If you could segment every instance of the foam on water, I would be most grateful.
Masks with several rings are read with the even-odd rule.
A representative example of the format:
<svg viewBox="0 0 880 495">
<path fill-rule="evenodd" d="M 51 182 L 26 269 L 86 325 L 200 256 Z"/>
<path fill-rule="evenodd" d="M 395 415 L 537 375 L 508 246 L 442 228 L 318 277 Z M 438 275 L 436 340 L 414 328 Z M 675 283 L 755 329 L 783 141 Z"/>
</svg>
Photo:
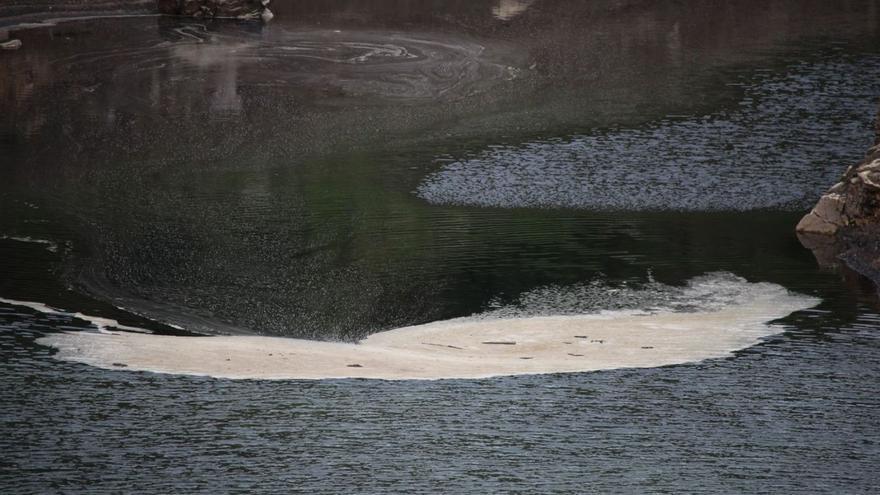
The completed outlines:
<svg viewBox="0 0 880 495">
<path fill-rule="evenodd" d="M 45 246 L 45 249 L 51 252 L 57 252 L 59 247 L 57 243 L 53 241 L 44 239 L 34 238 L 27 236 L 15 236 L 1 235 L 0 240 L 9 240 L 19 242 L 38 244 Z"/>
<path fill-rule="evenodd" d="M 65 311 L 40 302 L 22 301 L 3 298 L 0 298 L 0 303 L 16 306 L 20 306 L 29 308 L 44 314 L 66 316 L 86 321 L 96 327 L 99 332 L 104 333 L 109 333 L 113 329 L 142 333 L 152 333 L 148 330 L 143 328 L 121 324 L 117 320 L 108 318 L 88 315 L 78 312 Z"/>
<path fill-rule="evenodd" d="M 760 76 L 746 85 L 739 108 L 705 116 L 660 121 L 642 128 L 610 131 L 488 149 L 464 159 L 452 161 L 424 179 L 417 189 L 417 195 L 431 203 L 495 207 L 572 208 L 602 210 L 688 210 L 692 211 L 745 210 L 764 208 L 802 209 L 811 205 L 823 190 L 836 181 L 843 166 L 856 158 L 867 143 L 880 82 L 880 56 L 867 56 L 858 60 L 837 60 L 798 64 L 786 78 Z"/>
<path fill-rule="evenodd" d="M 100 367 L 241 379 L 312 379 L 335 378 L 417 379 L 470 378 L 539 373 L 578 372 L 629 367 L 655 367 L 722 357 L 760 342 L 761 338 L 781 331 L 769 322 L 818 303 L 818 299 L 791 293 L 777 284 L 751 283 L 729 274 L 713 274 L 695 279 L 683 288 L 651 283 L 645 288 L 610 287 L 599 283 L 568 288 L 543 288 L 523 295 L 516 304 L 499 307 L 479 315 L 395 329 L 375 334 L 356 344 L 251 336 L 207 337 L 180 337 L 126 333 L 65 332 L 42 337 L 38 342 L 58 349 L 57 358 Z"/>
<path fill-rule="evenodd" d="M 119 14 L 105 13 L 104 14 L 84 15 L 73 15 L 65 17 L 57 17 L 49 18 L 37 21 L 13 23 L 8 25 L 0 26 L 0 32 L 18 30 L 30 28 L 41 28 L 57 26 L 58 24 L 103 19 L 149 18 L 150 17 L 159 17 L 161 14 L 149 13 Z"/>
</svg>

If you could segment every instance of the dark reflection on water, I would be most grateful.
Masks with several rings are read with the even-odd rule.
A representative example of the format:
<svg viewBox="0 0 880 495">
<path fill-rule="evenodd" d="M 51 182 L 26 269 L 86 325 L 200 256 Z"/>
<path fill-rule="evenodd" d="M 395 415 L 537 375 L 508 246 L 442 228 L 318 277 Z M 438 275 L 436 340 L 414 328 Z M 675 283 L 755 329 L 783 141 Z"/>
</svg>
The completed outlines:
<svg viewBox="0 0 880 495">
<path fill-rule="evenodd" d="M 806 203 L 865 149 L 876 95 L 880 1 L 647 3 L 642 1 L 276 2 L 277 22 L 267 25 L 152 18 L 80 21 L 12 32 L 25 46 L 0 58 L 0 298 L 39 301 L 140 326 L 149 323 L 114 306 L 198 330 L 353 340 L 380 329 L 470 314 L 536 289 L 590 282 L 680 284 L 704 272 L 727 271 L 823 298 L 822 306 L 784 319 L 788 331 L 730 359 L 652 370 L 447 382 L 239 382 L 101 371 L 55 361 L 32 340 L 43 332 L 82 327 L 83 323 L 0 305 L 0 449 L 0 483 L 27 491 L 212 491 L 217 488 L 376 492 L 592 491 L 597 492 L 868 492 L 876 482 L 878 345 L 875 290 L 819 269 L 791 232 Z M 434 201 L 423 192 L 432 179 L 455 201 Z M 444 183 L 451 162 L 463 172 Z"/>
</svg>

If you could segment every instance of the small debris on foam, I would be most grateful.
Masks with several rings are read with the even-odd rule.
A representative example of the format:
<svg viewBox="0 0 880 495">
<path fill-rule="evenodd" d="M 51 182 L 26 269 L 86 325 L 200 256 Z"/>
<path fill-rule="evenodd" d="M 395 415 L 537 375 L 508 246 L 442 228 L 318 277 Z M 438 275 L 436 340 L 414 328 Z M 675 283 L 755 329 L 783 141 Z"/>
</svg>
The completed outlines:
<svg viewBox="0 0 880 495">
<path fill-rule="evenodd" d="M 725 356 L 760 342 L 762 338 L 781 331 L 769 322 L 819 303 L 815 298 L 794 294 L 777 284 L 749 282 L 724 272 L 693 279 L 684 287 L 673 287 L 651 282 L 642 288 L 620 288 L 614 295 L 632 294 L 634 299 L 656 309 L 656 313 L 646 317 L 640 309 L 605 309 L 600 306 L 601 296 L 582 302 L 571 296 L 592 294 L 581 287 L 545 287 L 523 294 L 515 304 L 498 307 L 484 314 L 375 333 L 357 344 L 252 336 L 192 338 L 119 332 L 113 335 L 91 332 L 62 332 L 41 337 L 37 343 L 57 348 L 56 358 L 116 370 L 121 363 L 131 370 L 240 379 L 309 379 L 342 378 L 418 379 L 472 378 L 539 373 L 581 372 L 620 368 L 667 366 Z M 602 346 L 591 346 L 589 355 L 572 352 L 563 339 L 572 335 L 589 335 Z M 265 360 L 266 355 L 282 352 L 293 359 Z M 571 304 L 585 312 L 570 315 Z M 662 347 L 650 353 L 633 351 Z M 588 284 L 593 290 L 603 284 Z"/>
</svg>

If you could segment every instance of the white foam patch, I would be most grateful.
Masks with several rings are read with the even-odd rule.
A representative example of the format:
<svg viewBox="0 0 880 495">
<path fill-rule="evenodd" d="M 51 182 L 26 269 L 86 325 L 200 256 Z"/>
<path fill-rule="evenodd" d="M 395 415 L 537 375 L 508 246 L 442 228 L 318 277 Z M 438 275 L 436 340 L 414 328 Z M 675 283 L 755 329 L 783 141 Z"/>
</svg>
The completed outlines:
<svg viewBox="0 0 880 495">
<path fill-rule="evenodd" d="M 138 327 L 124 325 L 113 319 L 95 316 L 87 315 L 80 312 L 71 312 L 62 310 L 39 302 L 23 301 L 0 298 L 0 303 L 16 306 L 26 307 L 45 314 L 67 316 L 85 321 L 95 326 L 99 332 L 106 334 L 113 333 L 109 330 L 115 329 L 141 333 L 150 333 L 149 330 Z"/>
<path fill-rule="evenodd" d="M 53 241 L 48 240 L 44 239 L 34 238 L 27 236 L 15 236 L 1 235 L 0 240 L 9 240 L 19 242 L 38 244 L 45 246 L 45 249 L 51 252 L 58 252 L 58 244 Z"/>
<path fill-rule="evenodd" d="M 817 299 L 789 292 L 778 284 L 750 283 L 727 274 L 697 279 L 685 289 L 665 291 L 674 304 L 648 310 L 615 310 L 589 314 L 506 317 L 504 311 L 396 329 L 375 334 L 356 344 L 251 336 L 183 337 L 123 333 L 111 334 L 72 332 L 54 334 L 38 339 L 39 343 L 57 348 L 59 359 L 85 363 L 102 368 L 136 370 L 237 379 L 314 379 L 337 378 L 416 379 L 477 378 L 510 375 L 573 372 L 672 365 L 722 357 L 760 342 L 761 338 L 780 332 L 780 328 L 768 322 L 817 304 Z M 690 297 L 690 311 L 682 311 Z"/>
<path fill-rule="evenodd" d="M 74 16 L 48 18 L 43 20 L 31 22 L 23 22 L 1 27 L 0 31 L 10 32 L 24 29 L 52 27 L 62 23 L 76 22 L 93 20 L 106 19 L 144 18 L 155 17 L 160 17 L 162 14 L 98 14 L 96 15 Z"/>
</svg>

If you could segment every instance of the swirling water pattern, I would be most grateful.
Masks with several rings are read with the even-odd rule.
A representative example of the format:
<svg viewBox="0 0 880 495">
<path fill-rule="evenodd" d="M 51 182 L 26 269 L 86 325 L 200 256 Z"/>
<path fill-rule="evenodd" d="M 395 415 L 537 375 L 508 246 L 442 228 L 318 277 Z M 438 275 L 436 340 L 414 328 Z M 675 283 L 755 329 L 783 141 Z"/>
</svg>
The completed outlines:
<svg viewBox="0 0 880 495">
<path fill-rule="evenodd" d="M 168 48 L 174 58 L 187 61 L 195 68 L 235 66 L 239 84 L 290 85 L 335 88 L 347 95 L 366 95 L 407 99 L 444 98 L 463 98 L 489 90 L 498 83 L 516 78 L 521 70 L 500 61 L 495 49 L 489 49 L 479 42 L 463 37 L 450 38 L 431 33 L 393 33 L 364 30 L 296 30 L 276 29 L 265 35 L 209 31 L 197 24 L 172 30 L 180 37 L 172 45 L 161 43 L 149 49 L 157 52 L 155 60 L 142 55 L 134 60 L 137 68 L 126 69 L 126 60 L 118 70 L 125 72 L 154 68 Z M 125 55 L 114 50 L 110 56 Z"/>
<path fill-rule="evenodd" d="M 433 11 L 428 22 L 339 21 L 319 10 L 312 26 L 279 21 L 267 28 L 173 20 L 86 22 L 23 34 L 24 49 L 0 57 L 3 110 L 0 122 L 0 297 L 45 302 L 67 310 L 44 314 L 0 302 L 0 493 L 873 493 L 880 482 L 875 467 L 880 450 L 880 345 L 875 290 L 820 270 L 790 232 L 810 191 L 826 187 L 863 151 L 871 107 L 857 108 L 876 94 L 876 36 L 877 2 L 694 2 L 602 1 L 478 2 L 345 2 L 339 4 Z M 668 292 L 651 290 L 650 274 L 671 287 L 718 269 L 824 300 L 821 305 L 772 323 L 783 332 L 731 357 L 662 368 L 472 380 L 389 382 L 376 380 L 236 381 L 102 369 L 59 361 L 37 339 L 58 331 L 97 331 L 75 317 L 77 312 L 140 327 L 120 294 L 128 289 L 151 304 L 134 310 L 165 320 L 182 319 L 316 339 L 353 339 L 376 330 L 487 311 L 498 317 L 642 308 L 671 300 Z M 740 109 L 705 101 L 709 118 L 661 116 L 687 105 L 675 91 L 698 79 L 673 67 L 700 52 L 713 61 L 745 64 L 725 82 L 744 87 Z M 607 108 L 633 109 L 620 128 L 588 133 L 579 123 L 603 121 L 569 98 L 623 85 Z M 474 168 L 474 180 L 459 172 L 432 203 L 411 194 L 422 179 L 451 161 Z M 83 295 L 61 275 L 76 270 L 104 269 L 111 283 L 102 302 Z M 494 189 L 478 182 L 504 167 L 531 181 L 539 171 L 552 179 L 530 191 L 509 181 Z M 833 57 L 789 52 L 818 32 L 843 40 Z M 790 54 L 784 65 L 743 56 L 742 44 Z M 579 182 L 577 172 L 590 173 L 631 196 L 625 200 Z M 95 266 L 63 263 L 83 248 L 104 249 Z M 620 165 L 622 179 L 591 161 L 593 151 Z M 711 180 L 698 198 L 687 167 Z M 468 160 L 430 161 L 463 149 L 476 150 Z M 479 151 L 499 142 L 535 143 L 498 148 L 499 160 Z M 530 55 L 506 50 L 511 39 L 538 55 L 535 72 Z M 535 137 L 554 123 L 564 129 L 554 141 Z M 485 97 L 511 84 L 521 91 L 495 100 Z M 543 208 L 469 208 L 484 197 L 488 206 L 539 206 Z M 748 180 L 776 185 L 749 193 Z M 295 0 L 307 9 L 337 2 Z M 752 75 L 752 65 L 774 70 L 764 78 Z M 789 175 L 787 183 L 774 182 L 770 168 Z M 773 204 L 781 211 L 739 212 Z M 437 20 L 453 4 L 451 22 Z M 532 147 L 535 165 L 522 159 Z"/>
</svg>

